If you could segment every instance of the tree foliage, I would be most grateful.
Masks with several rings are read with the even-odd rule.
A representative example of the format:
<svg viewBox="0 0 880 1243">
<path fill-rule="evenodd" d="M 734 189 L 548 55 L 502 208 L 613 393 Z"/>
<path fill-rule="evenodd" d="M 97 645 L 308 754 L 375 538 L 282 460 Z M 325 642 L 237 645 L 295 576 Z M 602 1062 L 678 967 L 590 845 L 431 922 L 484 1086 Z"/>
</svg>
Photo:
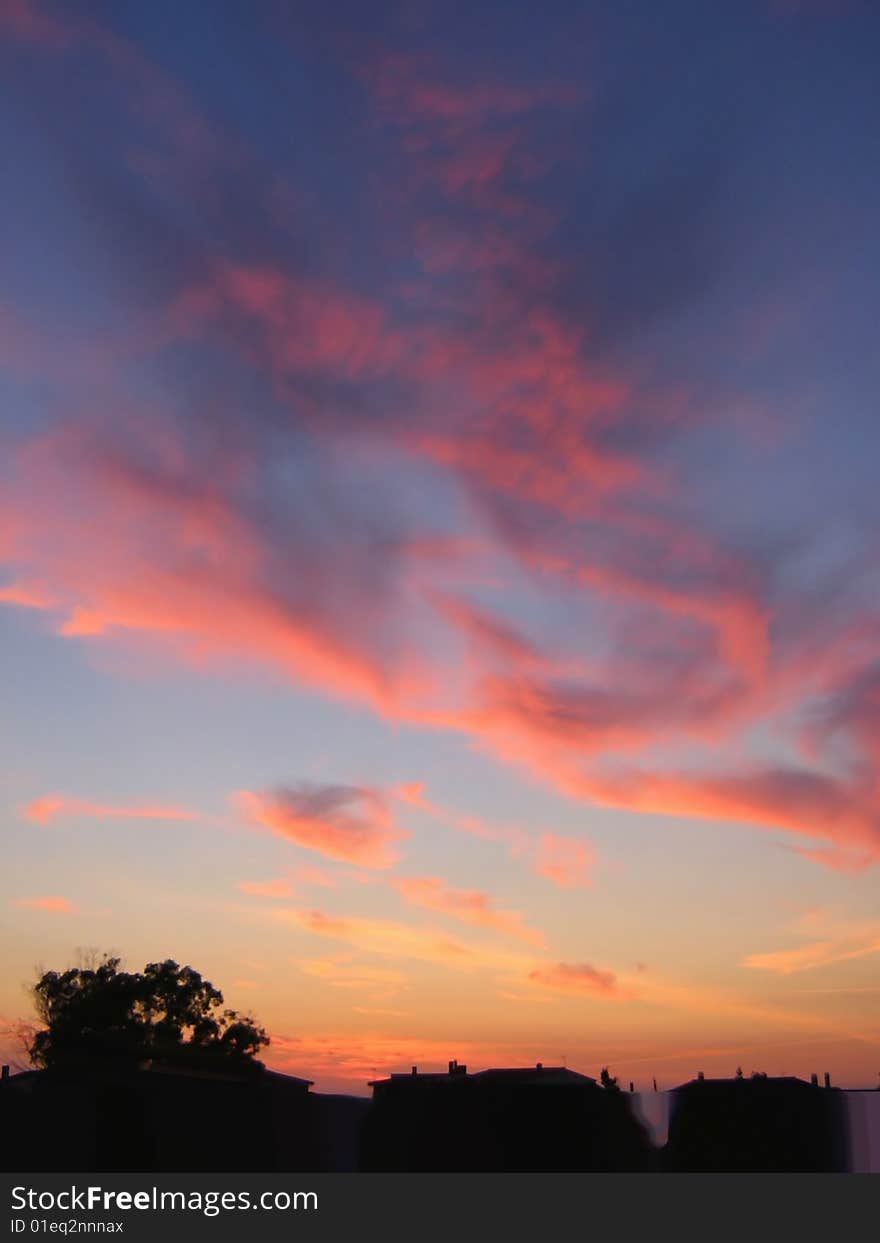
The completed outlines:
<svg viewBox="0 0 880 1243">
<path fill-rule="evenodd" d="M 110 1058 L 145 1059 L 253 1063 L 259 1048 L 270 1043 L 267 1034 L 250 1016 L 225 1008 L 222 993 L 190 966 L 182 967 L 172 960 L 148 964 L 141 973 L 120 971 L 120 958 L 106 956 L 94 966 L 72 968 L 62 973 L 47 971 L 42 974 L 33 988 L 34 1005 L 43 1027 L 35 1032 L 28 1049 L 33 1064 L 50 1067 L 65 1063 Z"/>
</svg>

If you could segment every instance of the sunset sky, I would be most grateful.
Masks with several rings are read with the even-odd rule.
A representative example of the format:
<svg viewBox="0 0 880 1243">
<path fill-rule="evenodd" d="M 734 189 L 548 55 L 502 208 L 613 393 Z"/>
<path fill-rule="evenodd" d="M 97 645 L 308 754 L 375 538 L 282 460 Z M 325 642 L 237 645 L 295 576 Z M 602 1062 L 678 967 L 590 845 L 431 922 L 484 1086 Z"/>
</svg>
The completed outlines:
<svg viewBox="0 0 880 1243">
<path fill-rule="evenodd" d="M 167 956 L 196 967 L 272 1033 L 267 1061 L 328 1089 L 356 1091 L 392 1068 L 553 1063 L 667 1088 L 697 1073 L 826 1071 L 841 1085 L 876 1086 L 880 1062 L 880 512 L 878 429 L 880 7 L 871 0 L 703 0 L 210 2 L 0 0 L 0 254 L 0 1022 L 8 1061 L 36 967 L 68 967 L 85 948 L 118 952 L 131 970 Z"/>
</svg>

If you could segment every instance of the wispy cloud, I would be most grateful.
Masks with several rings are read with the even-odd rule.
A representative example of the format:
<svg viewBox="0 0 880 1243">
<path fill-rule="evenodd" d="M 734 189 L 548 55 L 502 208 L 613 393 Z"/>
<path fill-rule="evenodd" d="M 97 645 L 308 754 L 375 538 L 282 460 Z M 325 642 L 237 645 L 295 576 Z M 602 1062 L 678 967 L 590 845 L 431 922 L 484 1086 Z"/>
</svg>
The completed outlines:
<svg viewBox="0 0 880 1243">
<path fill-rule="evenodd" d="M 525 851 L 528 847 L 530 840 L 528 832 L 518 825 L 497 824 L 479 816 L 437 803 L 428 796 L 425 783 L 420 781 L 399 783 L 390 793 L 404 803 L 428 814 L 431 818 L 456 830 L 485 840 L 503 843 L 515 854 Z"/>
<path fill-rule="evenodd" d="M 595 852 L 585 841 L 577 838 L 546 832 L 539 838 L 534 866 L 535 872 L 562 888 L 571 888 L 589 885 L 591 881 L 590 871 L 595 861 Z"/>
<path fill-rule="evenodd" d="M 520 912 L 495 907 L 489 895 L 483 891 L 452 888 L 442 878 L 435 876 L 390 877 L 389 883 L 408 904 L 447 914 L 463 922 L 499 932 L 539 946 L 545 944 L 542 931 L 528 926 Z"/>
<path fill-rule="evenodd" d="M 76 907 L 67 897 L 56 895 L 39 896 L 16 899 L 15 906 L 61 914 L 75 913 Z"/>
<path fill-rule="evenodd" d="M 293 896 L 294 890 L 292 883 L 284 877 L 280 877 L 264 881 L 249 881 L 239 882 L 238 887 L 241 892 L 253 896 L 272 898 L 287 898 Z"/>
<path fill-rule="evenodd" d="M 584 212 L 577 247 L 557 189 L 563 175 L 577 205 L 587 125 L 596 123 L 578 75 L 547 80 L 537 65 L 522 77 L 456 58 L 375 47 L 357 65 L 366 124 L 392 177 L 352 178 L 363 200 L 327 223 L 335 238 L 359 235 L 353 221 L 391 219 L 400 266 L 373 283 L 336 248 L 295 244 L 277 209 L 290 169 L 257 169 L 262 140 L 246 151 L 157 66 L 113 24 L 25 0 L 13 0 L 0 14 L 5 33 L 36 59 L 88 55 L 98 68 L 70 115 L 78 133 L 96 115 L 125 116 L 99 136 L 109 155 L 99 174 L 70 146 L 78 186 L 126 275 L 112 294 L 113 319 L 72 347 L 69 326 L 22 333 L 14 307 L 0 325 L 21 383 L 50 387 L 60 412 L 10 440 L 0 495 L 2 603 L 41 612 L 68 641 L 105 648 L 122 639 L 191 666 L 260 667 L 404 725 L 454 731 L 494 758 L 519 766 L 568 796 L 651 815 L 673 814 L 781 830 L 811 842 L 803 852 L 825 867 L 867 866 L 880 858 L 877 769 L 875 565 L 854 535 L 844 592 L 822 571 L 804 588 L 798 566 L 820 540 L 806 504 L 802 546 L 787 537 L 794 520 L 765 505 L 778 539 L 742 536 L 703 475 L 706 437 L 726 465 L 737 461 L 738 427 L 724 413 L 754 399 L 747 383 L 696 380 L 709 349 L 659 368 L 639 331 L 670 312 L 670 325 L 717 278 L 722 237 L 713 207 L 722 178 L 716 165 L 607 182 L 607 199 Z M 312 809 L 302 788 L 278 794 L 251 792 L 250 812 L 266 826 L 332 858 L 376 868 L 394 861 L 388 814 L 361 791 L 359 808 Z M 61 814 L 191 817 L 182 808 L 123 808 L 35 799 L 30 818 L 47 823 Z M 813 754 L 796 767 L 769 763 L 748 750 L 758 732 L 774 741 L 767 754 L 790 754 L 807 716 L 818 721 Z M 558 884 L 586 874 L 589 862 L 546 845 L 536 866 Z M 423 802 L 466 831 L 520 843 L 516 832 Z M 204 358 L 232 361 L 242 387 L 226 396 Z M 144 407 L 119 401 L 134 374 L 146 376 Z M 692 743 L 712 744 L 712 767 L 685 768 Z M 170 358 L 188 360 L 186 392 L 174 392 Z M 206 222 L 203 244 L 182 223 L 196 210 Z M 245 207 L 234 193 L 229 170 L 252 190 Z"/>
<path fill-rule="evenodd" d="M 98 819 L 140 819 L 149 820 L 198 821 L 205 819 L 200 813 L 175 804 L 154 803 L 132 804 L 120 804 L 106 803 L 59 794 L 46 794 L 27 803 L 20 809 L 23 817 L 38 824 L 48 824 L 55 820 L 70 817 Z"/>
<path fill-rule="evenodd" d="M 351 961 L 347 956 L 321 959 L 307 959 L 297 962 L 297 967 L 306 974 L 326 981 L 329 985 L 338 988 L 370 991 L 375 998 L 393 995 L 406 984 L 406 974 L 398 969 Z"/>
<path fill-rule="evenodd" d="M 502 970 L 523 969 L 533 961 L 525 955 L 482 944 L 467 943 L 450 936 L 441 929 L 419 926 L 384 918 L 326 913 L 317 909 L 283 908 L 272 911 L 272 917 L 280 921 L 291 923 L 312 934 L 344 942 L 359 950 L 394 958 L 422 960 L 461 970 L 484 968 Z"/>
<path fill-rule="evenodd" d="M 743 965 L 749 968 L 785 975 L 816 969 L 880 953 L 880 922 L 836 931 L 835 935 L 790 948 L 750 954 L 743 960 Z"/>
</svg>

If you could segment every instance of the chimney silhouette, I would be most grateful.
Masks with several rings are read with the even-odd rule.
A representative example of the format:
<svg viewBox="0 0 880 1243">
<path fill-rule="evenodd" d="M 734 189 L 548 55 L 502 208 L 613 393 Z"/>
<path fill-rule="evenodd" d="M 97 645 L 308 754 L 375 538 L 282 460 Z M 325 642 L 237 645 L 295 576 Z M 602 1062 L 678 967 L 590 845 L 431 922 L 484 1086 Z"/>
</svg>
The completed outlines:
<svg viewBox="0 0 880 1243">
<path fill-rule="evenodd" d="M 697 1077 L 698 1081 L 704 1081 L 705 1077 L 705 1073 L 701 1070 L 699 1071 L 698 1072 Z"/>
<path fill-rule="evenodd" d="M 413 1076 L 417 1076 L 417 1066 L 413 1065 L 411 1069 L 411 1075 Z"/>
<path fill-rule="evenodd" d="M 826 1071 L 824 1074 L 824 1084 L 825 1088 L 830 1088 L 831 1084 L 831 1080 L 830 1073 Z"/>
<path fill-rule="evenodd" d="M 4 1080 L 8 1079 L 10 1074 L 10 1069 L 9 1065 L 4 1064 L 0 1073 L 0 1077 Z"/>
<path fill-rule="evenodd" d="M 810 1079 L 811 1085 L 818 1086 L 818 1073 L 812 1072 Z"/>
</svg>

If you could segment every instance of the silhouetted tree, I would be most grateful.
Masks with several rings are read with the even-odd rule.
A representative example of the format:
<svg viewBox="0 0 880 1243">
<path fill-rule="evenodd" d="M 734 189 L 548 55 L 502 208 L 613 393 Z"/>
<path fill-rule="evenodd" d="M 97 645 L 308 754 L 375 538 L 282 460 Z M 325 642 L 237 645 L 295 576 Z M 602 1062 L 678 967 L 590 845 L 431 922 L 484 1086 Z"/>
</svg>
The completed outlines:
<svg viewBox="0 0 880 1243">
<path fill-rule="evenodd" d="M 140 974 L 120 971 L 120 958 L 105 956 L 97 965 L 43 973 L 32 990 L 37 1014 L 44 1027 L 34 1033 L 27 1050 L 34 1064 L 49 1067 L 74 1061 L 108 1058 L 187 1060 L 219 1058 L 252 1063 L 260 1047 L 269 1043 L 267 1034 L 251 1017 L 225 1008 L 222 993 L 189 966 L 182 967 L 172 960 L 148 964 Z"/>
<path fill-rule="evenodd" d="M 600 1074 L 600 1081 L 603 1088 L 610 1090 L 619 1090 L 617 1077 L 612 1077 L 607 1067 L 602 1067 Z"/>
</svg>

